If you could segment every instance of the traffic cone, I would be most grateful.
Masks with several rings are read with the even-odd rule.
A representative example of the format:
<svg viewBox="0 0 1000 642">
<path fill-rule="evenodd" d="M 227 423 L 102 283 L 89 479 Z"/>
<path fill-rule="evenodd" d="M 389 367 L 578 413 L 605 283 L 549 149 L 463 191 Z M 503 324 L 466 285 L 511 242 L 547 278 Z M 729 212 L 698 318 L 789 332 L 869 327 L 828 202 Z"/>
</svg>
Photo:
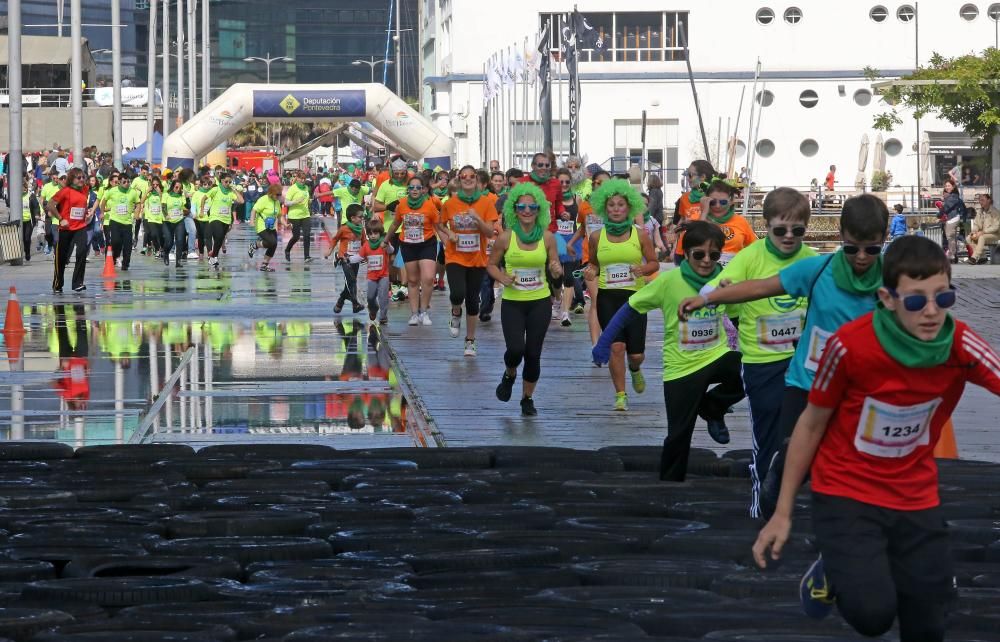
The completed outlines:
<svg viewBox="0 0 1000 642">
<path fill-rule="evenodd" d="M 112 249 L 108 246 L 106 253 L 106 258 L 102 275 L 105 278 L 116 278 L 117 274 L 116 273 Z"/>
<path fill-rule="evenodd" d="M 944 425 L 933 453 L 935 458 L 944 459 L 958 459 L 959 455 L 952 420 L 949 418 Z"/>
<path fill-rule="evenodd" d="M 4 326 L 3 331 L 8 341 L 11 335 L 23 335 L 26 331 L 23 322 L 22 312 L 19 303 L 15 287 L 11 286 L 7 306 Z"/>
</svg>

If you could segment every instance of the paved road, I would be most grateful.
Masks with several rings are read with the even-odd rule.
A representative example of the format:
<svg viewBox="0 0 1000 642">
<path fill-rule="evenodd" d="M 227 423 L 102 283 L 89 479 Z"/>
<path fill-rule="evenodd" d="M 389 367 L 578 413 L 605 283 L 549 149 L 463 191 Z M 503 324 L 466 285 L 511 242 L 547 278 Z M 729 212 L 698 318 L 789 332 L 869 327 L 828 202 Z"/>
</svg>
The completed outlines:
<svg viewBox="0 0 1000 642">
<path fill-rule="evenodd" d="M 100 436 L 86 441 L 127 437 L 167 376 L 163 333 L 182 332 L 170 351 L 171 369 L 179 362 L 184 348 L 195 346 L 195 371 L 188 375 L 196 388 L 243 384 L 241 395 L 216 401 L 210 426 L 204 406 L 188 406 L 190 424 L 183 433 L 177 416 L 174 439 L 234 440 L 247 438 L 328 440 L 341 436 L 366 434 L 365 445 L 400 445 L 389 421 L 378 427 L 366 422 L 364 432 L 347 430 L 342 408 L 326 404 L 341 378 L 368 381 L 370 365 L 378 362 L 376 343 L 344 317 L 346 329 L 337 325 L 331 311 L 343 280 L 328 261 L 303 265 L 301 250 L 295 249 L 291 266 L 278 257 L 275 274 L 258 273 L 244 250 L 250 231 L 237 226 L 219 271 L 201 265 L 170 269 L 147 257 L 135 256 L 132 269 L 113 281 L 100 279 L 100 259 L 90 262 L 86 294 L 50 294 L 52 260 L 43 256 L 22 267 L 0 266 L 0 286 L 16 285 L 32 331 L 28 336 L 25 370 L 37 380 L 25 398 L 25 412 L 50 413 L 38 419 L 38 426 L 58 426 L 38 434 L 72 441 L 72 413 L 52 414 L 60 405 L 49 383 L 58 369 L 57 342 L 53 348 L 54 304 L 72 305 L 79 303 L 97 338 L 105 334 L 109 323 L 141 326 L 131 368 L 121 374 L 121 364 L 101 342 L 93 349 L 92 411 L 103 411 Z M 451 339 L 447 331 L 447 293 L 434 293 L 432 328 L 407 328 L 405 304 L 394 304 L 385 336 L 399 358 L 404 377 L 447 445 L 498 444 L 557 445 L 588 449 L 620 444 L 658 444 L 666 431 L 659 376 L 661 319 L 658 313 L 650 314 L 646 393 L 630 395 L 631 409 L 627 414 L 611 411 L 613 394 L 606 370 L 589 365 L 589 344 L 582 318 L 569 329 L 551 324 L 542 361 L 542 378 L 535 396 L 540 415 L 534 419 L 521 418 L 516 402 L 500 404 L 492 393 L 501 373 L 503 344 L 498 315 L 481 329 L 478 358 L 462 357 L 462 339 Z M 994 345 L 1000 345 L 1000 267 L 955 267 L 960 296 L 956 312 Z M 955 418 L 962 456 L 1000 461 L 1000 441 L 992 427 L 1000 425 L 1000 404 L 979 389 L 969 388 Z M 702 429 L 696 432 L 695 445 L 723 450 L 749 447 L 748 415 L 745 401 L 729 417 L 734 442 L 718 448 Z M 5 389 L 11 382 L 0 380 L 0 425 L 11 416 Z M 285 386 L 254 396 L 246 390 L 247 381 Z M 108 417 L 121 415 L 132 412 L 124 428 L 116 431 Z M 124 400 L 124 409 L 115 409 L 116 399 Z"/>
</svg>

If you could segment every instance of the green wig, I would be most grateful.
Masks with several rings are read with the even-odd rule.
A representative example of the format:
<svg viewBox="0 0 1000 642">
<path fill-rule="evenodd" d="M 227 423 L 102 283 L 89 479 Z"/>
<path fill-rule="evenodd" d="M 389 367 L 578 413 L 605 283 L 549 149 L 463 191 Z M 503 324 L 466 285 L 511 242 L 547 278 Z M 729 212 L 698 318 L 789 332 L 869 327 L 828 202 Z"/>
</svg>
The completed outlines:
<svg viewBox="0 0 1000 642">
<path fill-rule="evenodd" d="M 507 229 L 513 229 L 518 223 L 514 207 L 521 197 L 527 195 L 532 197 L 539 206 L 537 222 L 543 229 L 547 229 L 550 223 L 550 204 L 543 191 L 531 181 L 525 181 L 514 186 L 507 194 L 503 209 L 504 224 Z"/>
<path fill-rule="evenodd" d="M 628 202 L 629 210 L 627 221 L 631 222 L 646 209 L 646 205 L 642 197 L 628 181 L 618 178 L 604 180 L 600 188 L 594 191 L 590 198 L 590 202 L 595 212 L 606 224 L 608 220 L 606 208 L 608 200 L 615 195 L 620 195 Z"/>
</svg>

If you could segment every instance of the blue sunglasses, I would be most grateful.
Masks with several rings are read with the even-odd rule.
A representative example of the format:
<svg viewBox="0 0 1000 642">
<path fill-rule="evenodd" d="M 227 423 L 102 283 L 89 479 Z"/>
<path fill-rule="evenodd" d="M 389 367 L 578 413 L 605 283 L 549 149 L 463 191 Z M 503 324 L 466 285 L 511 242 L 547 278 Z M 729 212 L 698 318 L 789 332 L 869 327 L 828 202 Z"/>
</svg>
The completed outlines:
<svg viewBox="0 0 1000 642">
<path fill-rule="evenodd" d="M 900 297 L 899 293 L 894 289 L 888 289 L 889 293 L 893 297 L 901 300 L 905 309 L 910 312 L 917 312 L 923 310 L 926 306 L 928 302 L 928 297 L 924 295 L 916 294 Z M 952 284 L 947 291 L 938 293 L 933 297 L 937 307 L 943 309 L 951 308 L 956 302 L 957 296 L 956 287 Z"/>
</svg>

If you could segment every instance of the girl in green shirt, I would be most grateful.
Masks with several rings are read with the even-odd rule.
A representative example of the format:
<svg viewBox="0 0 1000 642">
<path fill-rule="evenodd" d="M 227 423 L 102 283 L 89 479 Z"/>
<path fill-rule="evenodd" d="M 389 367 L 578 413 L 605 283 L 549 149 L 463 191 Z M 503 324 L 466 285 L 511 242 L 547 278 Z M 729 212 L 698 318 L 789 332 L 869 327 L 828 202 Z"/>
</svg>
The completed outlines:
<svg viewBox="0 0 1000 642">
<path fill-rule="evenodd" d="M 183 195 L 183 185 L 180 180 L 176 179 L 171 182 L 169 192 L 162 196 L 162 213 L 163 217 L 162 230 L 162 257 L 165 265 L 169 265 L 170 253 L 173 248 L 176 253 L 176 265 L 179 266 L 184 247 L 185 230 L 184 223 L 185 212 L 189 209 L 188 199 Z"/>
<path fill-rule="evenodd" d="M 282 187 L 279 183 L 268 186 L 267 194 L 255 201 L 250 213 L 250 222 L 255 228 L 258 238 L 250 243 L 248 250 L 249 257 L 253 258 L 256 250 L 261 247 L 265 248 L 265 257 L 259 269 L 263 272 L 271 272 L 275 270 L 268 265 L 275 253 L 278 241 L 277 230 L 281 215 L 282 201 L 281 195 Z"/>
</svg>

